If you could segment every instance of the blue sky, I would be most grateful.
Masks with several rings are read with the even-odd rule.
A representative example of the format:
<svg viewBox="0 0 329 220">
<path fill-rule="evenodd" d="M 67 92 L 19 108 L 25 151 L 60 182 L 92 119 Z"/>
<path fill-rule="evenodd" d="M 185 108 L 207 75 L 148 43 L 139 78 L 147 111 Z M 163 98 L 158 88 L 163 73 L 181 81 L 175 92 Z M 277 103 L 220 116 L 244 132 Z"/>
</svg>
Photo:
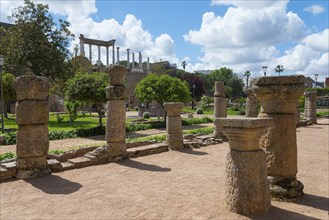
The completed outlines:
<svg viewBox="0 0 329 220">
<path fill-rule="evenodd" d="M 259 0 L 229 1 L 225 0 L 159 1 L 149 1 L 76 0 L 70 1 L 50 0 L 40 0 L 36 2 L 49 4 L 50 10 L 56 18 L 60 17 L 68 20 L 71 24 L 71 31 L 77 36 L 82 33 L 87 37 L 105 40 L 117 39 L 117 46 L 121 47 L 121 59 L 126 59 L 125 49 L 129 48 L 134 52 L 142 51 L 144 62 L 148 56 L 151 60 L 168 60 L 173 63 L 177 63 L 179 69 L 183 60 L 187 61 L 187 71 L 214 69 L 225 66 L 231 68 L 236 72 L 241 75 L 248 70 L 252 72 L 252 76 L 262 75 L 261 66 L 268 65 L 268 75 L 276 75 L 273 68 L 280 63 L 285 69 L 284 74 L 302 74 L 314 78 L 314 74 L 319 74 L 321 80 L 328 76 L 328 38 L 329 4 L 327 0 L 312 1 L 302 0 L 263 1 Z M 7 22 L 6 17 L 14 7 L 21 5 L 23 1 L 19 0 L 0 0 L 1 22 Z M 97 48 L 93 48 L 93 61 L 97 56 Z M 103 62 L 105 63 L 105 48 L 101 53 Z M 71 49 L 78 40 L 72 42 Z M 86 55 L 89 49 L 86 45 Z"/>
</svg>

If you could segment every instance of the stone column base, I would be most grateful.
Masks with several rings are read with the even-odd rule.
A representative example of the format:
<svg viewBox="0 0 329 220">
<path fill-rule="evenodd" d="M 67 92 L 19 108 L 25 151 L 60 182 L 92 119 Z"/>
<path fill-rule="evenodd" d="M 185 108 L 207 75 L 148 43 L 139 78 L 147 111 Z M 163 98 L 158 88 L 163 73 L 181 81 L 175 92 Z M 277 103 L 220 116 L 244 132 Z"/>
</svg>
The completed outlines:
<svg viewBox="0 0 329 220">
<path fill-rule="evenodd" d="M 266 177 L 269 181 L 270 185 L 270 189 L 271 195 L 274 200 L 290 201 L 294 201 L 302 197 L 304 193 L 303 194 L 304 185 L 294 177 L 285 177 L 271 176 Z"/>
<path fill-rule="evenodd" d="M 49 175 L 51 172 L 51 170 L 49 169 L 42 170 L 36 169 L 32 170 L 18 170 L 17 175 L 16 173 L 16 178 L 19 179 L 28 179 L 41 177 Z"/>
<path fill-rule="evenodd" d="M 226 171 L 226 184 L 225 188 L 226 204 L 228 209 L 233 212 L 245 215 L 250 214 L 258 214 L 268 212 L 271 208 L 271 197 L 267 179 L 266 162 L 264 150 L 248 151 L 242 151 L 232 150 L 227 154 Z"/>
<path fill-rule="evenodd" d="M 215 118 L 214 123 L 215 127 L 214 128 L 214 137 L 220 139 L 222 139 L 224 141 L 228 141 L 228 140 L 224 133 L 223 134 L 223 130 L 220 126 L 220 120 L 219 118 Z"/>
</svg>

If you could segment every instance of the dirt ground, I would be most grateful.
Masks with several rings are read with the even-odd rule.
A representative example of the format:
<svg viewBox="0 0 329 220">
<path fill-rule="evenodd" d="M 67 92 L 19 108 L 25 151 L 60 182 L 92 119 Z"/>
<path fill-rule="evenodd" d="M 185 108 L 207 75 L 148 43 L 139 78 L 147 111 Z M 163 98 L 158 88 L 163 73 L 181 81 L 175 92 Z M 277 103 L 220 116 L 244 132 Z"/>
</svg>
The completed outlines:
<svg viewBox="0 0 329 220">
<path fill-rule="evenodd" d="M 329 170 L 328 165 L 329 119 L 323 119 L 316 125 L 297 129 L 298 149 L 298 165 L 299 169 L 298 178 L 304 185 L 305 196 L 295 203 L 272 201 L 272 210 L 263 216 L 243 216 L 232 213 L 226 210 L 224 196 L 225 186 L 225 158 L 228 148 L 228 143 L 214 145 L 195 150 L 186 150 L 182 152 L 168 152 L 119 162 L 56 173 L 43 178 L 28 180 L 17 180 L 6 182 L 0 184 L 0 219 L 140 219 L 328 219 L 329 192 L 328 188 Z"/>
</svg>

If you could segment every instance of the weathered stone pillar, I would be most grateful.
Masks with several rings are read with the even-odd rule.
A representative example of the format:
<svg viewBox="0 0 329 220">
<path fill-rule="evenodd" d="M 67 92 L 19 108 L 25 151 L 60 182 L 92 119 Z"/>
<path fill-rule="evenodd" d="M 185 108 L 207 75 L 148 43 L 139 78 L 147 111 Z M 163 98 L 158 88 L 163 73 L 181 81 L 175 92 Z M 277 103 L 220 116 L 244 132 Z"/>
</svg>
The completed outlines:
<svg viewBox="0 0 329 220">
<path fill-rule="evenodd" d="M 84 43 L 84 35 L 80 34 L 79 41 L 80 39 L 80 54 L 81 56 L 85 56 Z"/>
<path fill-rule="evenodd" d="M 233 212 L 245 215 L 248 214 L 257 214 L 269 211 L 271 207 L 271 200 L 270 191 L 267 179 L 266 159 L 264 151 L 259 148 L 259 140 L 266 127 L 271 123 L 271 119 L 260 119 L 256 118 L 240 119 L 224 119 L 220 119 L 220 123 L 226 136 L 229 140 L 230 150 L 227 155 L 226 166 L 226 181 L 225 188 L 226 204 L 228 209 Z"/>
<path fill-rule="evenodd" d="M 258 117 L 267 118 L 273 118 L 273 125 L 269 127 L 260 140 L 260 145 L 266 154 L 268 173 L 268 179 L 270 182 L 271 196 L 287 200 L 298 198 L 303 194 L 303 184 L 296 179 L 297 171 L 297 154 L 296 131 L 296 120 L 295 116 L 296 108 L 296 103 L 298 99 L 303 93 L 305 89 L 304 82 L 304 76 L 299 75 L 297 76 L 279 76 L 254 78 L 252 81 L 252 90 L 262 106 L 261 112 Z"/>
<path fill-rule="evenodd" d="M 92 64 L 92 46 L 93 45 L 89 44 L 89 60 Z"/>
<path fill-rule="evenodd" d="M 116 47 L 117 51 L 117 65 L 120 65 L 120 60 L 119 53 L 120 47 Z"/>
<path fill-rule="evenodd" d="M 300 114 L 299 101 L 297 101 L 296 106 L 296 123 L 300 123 Z"/>
<path fill-rule="evenodd" d="M 49 149 L 48 124 L 49 115 L 48 108 L 48 101 L 49 83 L 47 78 L 30 75 L 26 75 L 17 77 L 14 84 L 17 96 L 16 111 L 16 122 L 18 125 L 17 139 L 16 143 L 17 165 L 18 171 L 16 178 L 22 179 L 39 177 L 47 175 L 50 173 L 48 166 L 46 157 Z"/>
<path fill-rule="evenodd" d="M 247 96 L 246 103 L 246 117 L 257 117 L 258 115 L 258 103 L 256 98 L 252 91 L 248 88 L 247 88 L 243 90 L 245 92 Z"/>
<path fill-rule="evenodd" d="M 214 131 L 214 135 L 216 138 L 220 138 L 224 140 L 228 140 L 227 139 L 223 133 L 220 124 L 219 118 L 227 117 L 227 103 L 225 95 L 225 91 L 224 82 L 220 81 L 219 81 L 215 83 L 214 103 L 214 123 L 215 127 Z"/>
<path fill-rule="evenodd" d="M 143 53 L 139 52 L 139 68 L 142 68 L 142 54 Z"/>
<path fill-rule="evenodd" d="M 305 103 L 304 114 L 304 118 L 311 121 L 314 125 L 315 124 L 317 123 L 316 114 L 316 104 L 317 92 L 315 91 L 307 91 L 304 93 L 305 97 Z"/>
<path fill-rule="evenodd" d="M 109 46 L 106 46 L 106 65 L 109 66 Z"/>
<path fill-rule="evenodd" d="M 132 53 L 132 69 L 136 68 L 135 67 L 135 53 Z"/>
<path fill-rule="evenodd" d="M 112 65 L 115 65 L 115 46 L 113 43 L 112 48 Z"/>
<path fill-rule="evenodd" d="M 100 64 L 101 56 L 101 52 L 99 44 L 98 46 L 98 65 Z"/>
<path fill-rule="evenodd" d="M 113 65 L 115 66 L 110 67 L 108 71 L 110 80 L 110 85 L 106 89 L 107 102 L 106 119 L 106 140 L 109 146 L 109 153 L 110 157 L 115 157 L 127 154 L 126 153 L 126 144 L 125 140 L 126 132 L 125 127 L 126 109 L 126 105 L 127 93 L 125 85 L 125 77 L 127 70 L 125 66 Z"/>
<path fill-rule="evenodd" d="M 184 104 L 180 102 L 168 102 L 164 103 L 164 108 L 167 114 L 166 123 L 167 136 L 167 140 L 166 140 L 171 150 L 179 150 L 183 149 L 183 141 L 182 124 L 182 120 L 180 114 L 184 106 Z"/>
<path fill-rule="evenodd" d="M 127 51 L 127 69 L 129 69 L 129 68 L 130 64 L 129 66 L 130 62 L 130 49 L 126 49 Z"/>
</svg>

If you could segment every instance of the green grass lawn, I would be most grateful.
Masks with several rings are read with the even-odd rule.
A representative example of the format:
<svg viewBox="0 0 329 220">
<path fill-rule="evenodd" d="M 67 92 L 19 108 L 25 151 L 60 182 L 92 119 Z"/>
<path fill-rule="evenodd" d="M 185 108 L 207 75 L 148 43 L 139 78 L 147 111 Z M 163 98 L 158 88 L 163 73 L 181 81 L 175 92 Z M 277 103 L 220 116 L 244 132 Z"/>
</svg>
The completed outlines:
<svg viewBox="0 0 329 220">
<path fill-rule="evenodd" d="M 70 125 L 69 120 L 69 114 L 61 114 L 58 116 L 64 119 L 60 122 L 58 122 L 57 118 L 56 113 L 50 113 L 49 119 L 48 126 L 49 131 L 60 130 L 69 130 L 81 128 L 86 128 L 97 127 L 99 124 L 98 120 L 98 116 L 96 113 L 88 114 L 90 113 L 85 114 L 79 113 L 77 118 L 72 122 L 72 125 Z M 7 120 L 5 117 L 5 129 L 11 129 L 16 130 L 18 129 L 18 125 L 16 123 L 15 116 L 12 114 L 8 114 L 9 118 Z M 128 118 L 127 117 L 126 122 L 130 122 L 133 120 L 137 120 L 133 118 Z M 102 121 L 104 127 L 106 121 L 105 117 L 103 117 Z M 157 118 L 151 118 L 145 120 L 149 120 L 147 121 L 157 120 Z"/>
</svg>

